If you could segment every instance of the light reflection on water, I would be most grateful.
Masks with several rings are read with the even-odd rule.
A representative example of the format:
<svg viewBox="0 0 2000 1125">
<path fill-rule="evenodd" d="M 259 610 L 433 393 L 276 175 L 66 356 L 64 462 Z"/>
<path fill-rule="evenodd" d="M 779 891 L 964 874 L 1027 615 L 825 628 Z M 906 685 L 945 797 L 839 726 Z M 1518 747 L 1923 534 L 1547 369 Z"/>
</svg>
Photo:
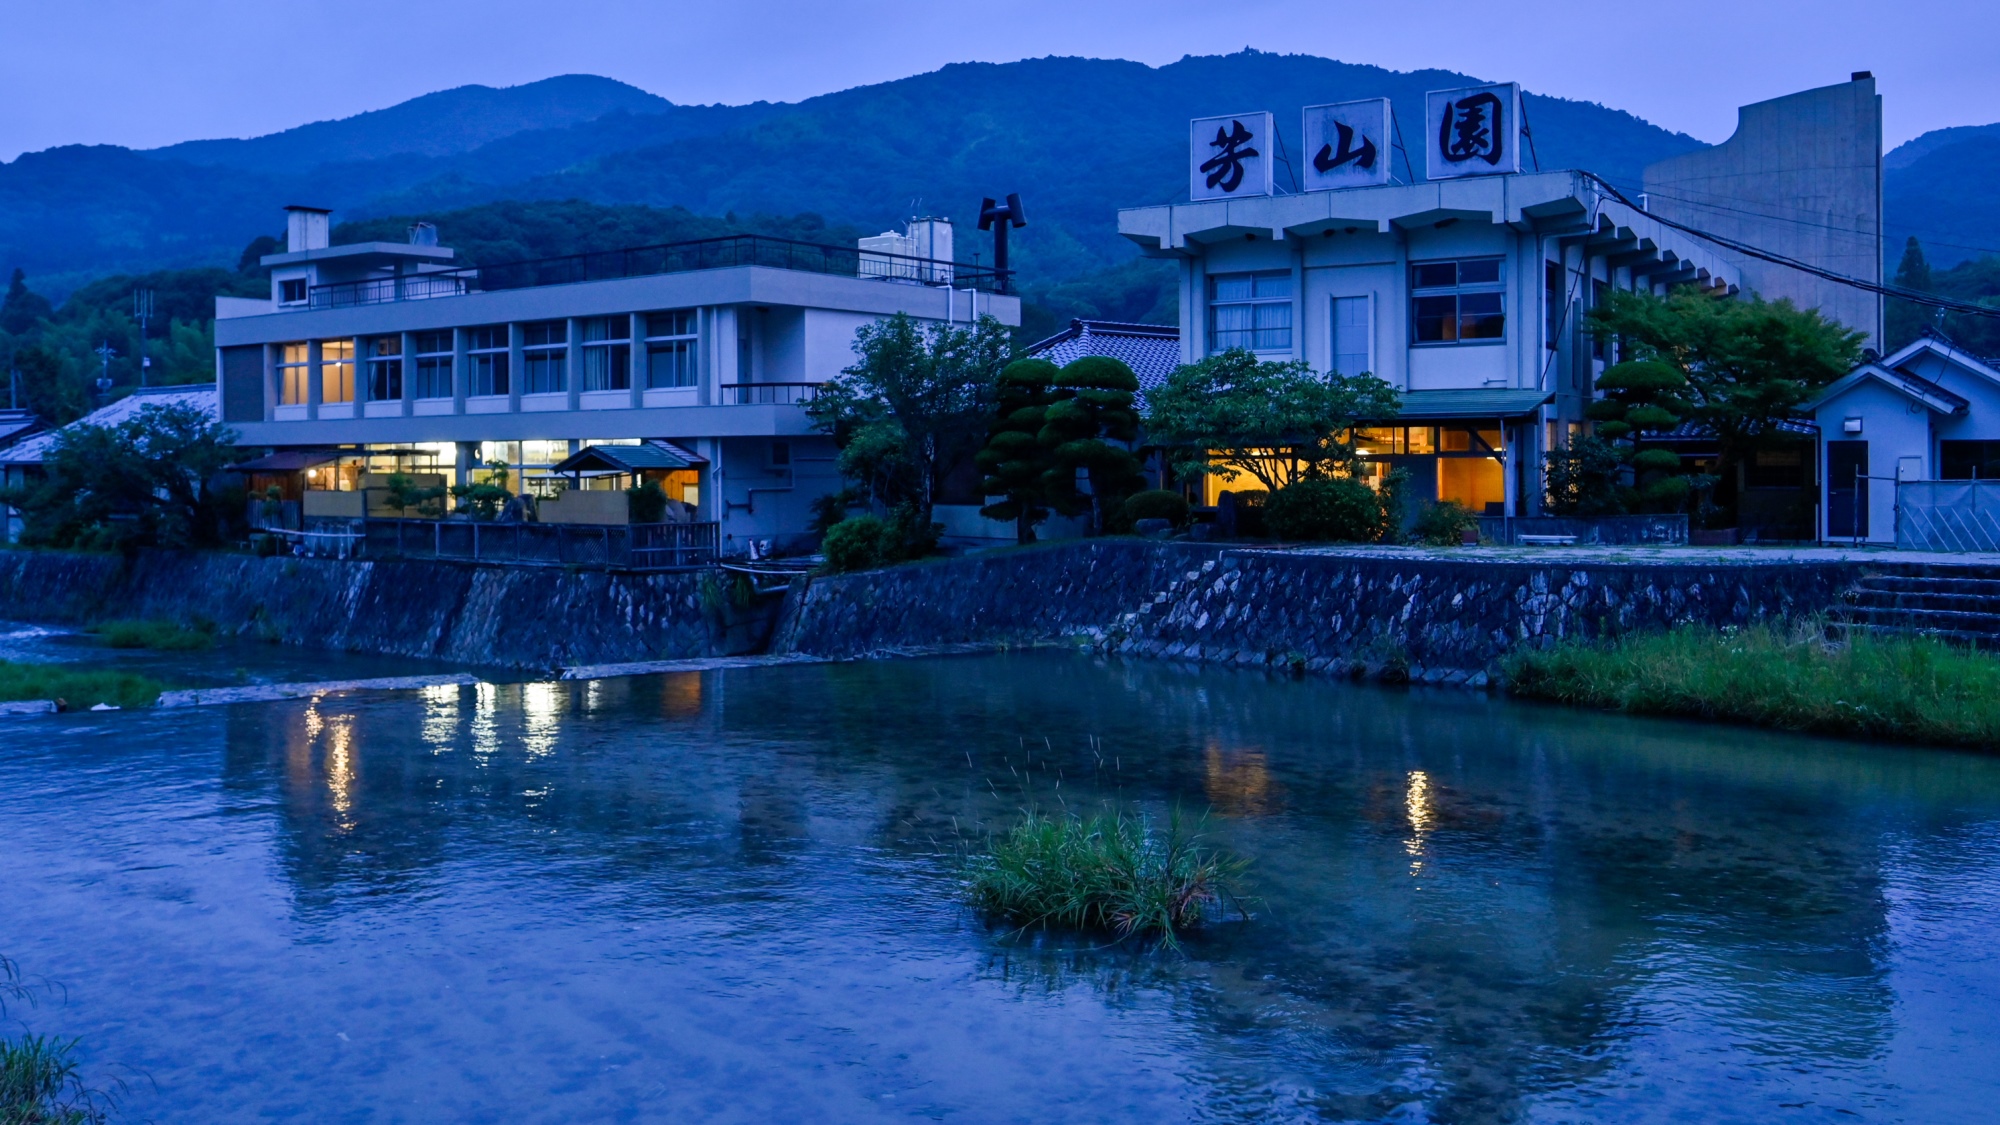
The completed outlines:
<svg viewBox="0 0 2000 1125">
<path fill-rule="evenodd" d="M 76 716 L 0 725 L 0 848 L 8 876 L 0 951 L 67 987 L 70 1001 L 31 1012 L 36 1029 L 84 1035 L 91 1061 L 143 1068 L 133 1115 L 150 1120 L 1157 1120 L 1636 1121 L 1830 1119 L 1974 1120 L 1991 1113 L 2000 1001 L 2000 762 L 1965 755 L 1878 748 L 1534 708 L 1489 699 L 1026 655 L 716 672 L 581 684 L 492 685 L 148 715 Z M 1010 940 L 957 908 L 952 855 L 1030 806 L 1088 808 L 1110 799 L 1152 814 L 1210 809 L 1209 833 L 1252 859 L 1257 917 L 1191 940 L 1183 957 L 1037 934 Z"/>
</svg>

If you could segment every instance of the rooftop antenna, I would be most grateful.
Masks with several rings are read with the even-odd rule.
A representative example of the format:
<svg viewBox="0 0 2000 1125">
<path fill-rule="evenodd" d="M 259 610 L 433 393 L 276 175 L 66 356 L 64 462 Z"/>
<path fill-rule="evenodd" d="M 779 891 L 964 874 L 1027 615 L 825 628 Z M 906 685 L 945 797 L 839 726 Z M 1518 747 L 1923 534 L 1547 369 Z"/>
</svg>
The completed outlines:
<svg viewBox="0 0 2000 1125">
<path fill-rule="evenodd" d="M 1019 193 L 1009 193 L 1004 206 L 998 206 L 992 198 L 983 198 L 977 228 L 982 231 L 992 230 L 994 243 L 996 291 L 1004 293 L 1011 291 L 1008 264 L 1008 232 L 1010 228 L 1024 227 L 1027 222 Z"/>
<path fill-rule="evenodd" d="M 142 388 L 147 385 L 147 370 L 150 365 L 150 358 L 145 355 L 148 323 L 154 313 L 154 291 L 149 288 L 136 288 L 133 293 L 133 314 L 139 328 L 138 339 L 138 352 L 139 384 Z"/>
</svg>

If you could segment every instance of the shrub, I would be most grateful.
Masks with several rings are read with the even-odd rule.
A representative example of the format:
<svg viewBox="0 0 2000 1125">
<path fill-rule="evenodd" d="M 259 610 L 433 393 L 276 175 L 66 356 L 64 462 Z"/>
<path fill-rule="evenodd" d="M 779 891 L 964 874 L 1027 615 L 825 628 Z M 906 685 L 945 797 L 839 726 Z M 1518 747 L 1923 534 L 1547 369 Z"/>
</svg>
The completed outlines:
<svg viewBox="0 0 2000 1125">
<path fill-rule="evenodd" d="M 1462 546 L 1464 530 L 1477 528 L 1477 518 L 1471 511 L 1455 501 L 1446 500 L 1429 505 L 1419 517 L 1412 532 L 1420 542 L 1435 546 Z"/>
<path fill-rule="evenodd" d="M 665 520 L 667 497 L 657 482 L 647 481 L 627 489 L 629 518 L 635 523 L 659 523 Z"/>
<path fill-rule="evenodd" d="M 1383 537 L 1388 518 L 1380 495 L 1358 480 L 1344 479 L 1298 481 L 1274 492 L 1264 506 L 1265 524 L 1272 534 L 1282 539 L 1375 542 Z"/>
<path fill-rule="evenodd" d="M 1050 926 L 1110 932 L 1118 936 L 1156 936 L 1169 946 L 1177 945 L 1177 932 L 1219 917 L 1235 897 L 1230 887 L 1248 863 L 1199 845 L 1200 833 L 1187 830 L 1177 809 L 1164 830 L 1140 817 L 1116 810 L 1085 818 L 1070 814 L 1049 818 L 1030 811 L 1023 820 L 968 864 L 968 894 L 976 907 L 1020 927 Z"/>
<path fill-rule="evenodd" d="M 860 515 L 841 520 L 827 529 L 822 541 L 823 569 L 829 573 L 841 573 L 878 567 L 886 562 L 884 544 L 892 532 L 888 522 L 875 515 Z"/>
<path fill-rule="evenodd" d="M 1190 505 L 1178 491 L 1160 489 L 1141 491 L 1127 498 L 1121 508 L 1119 523 L 1121 529 L 1130 529 L 1141 519 L 1166 519 L 1175 527 L 1186 526 L 1190 516 Z"/>
</svg>

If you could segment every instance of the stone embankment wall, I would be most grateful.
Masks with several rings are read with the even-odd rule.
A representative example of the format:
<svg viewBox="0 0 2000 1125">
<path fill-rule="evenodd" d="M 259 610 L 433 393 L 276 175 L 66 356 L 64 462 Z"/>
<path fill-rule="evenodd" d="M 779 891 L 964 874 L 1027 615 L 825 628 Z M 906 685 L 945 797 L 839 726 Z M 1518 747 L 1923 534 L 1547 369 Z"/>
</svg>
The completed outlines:
<svg viewBox="0 0 2000 1125">
<path fill-rule="evenodd" d="M 1097 540 L 814 580 L 792 592 L 773 647 L 779 651 L 838 657 L 905 648 L 1066 640 L 1110 652 L 1201 661 L 1291 665 L 1317 671 L 1367 671 L 1422 680 L 1483 682 L 1500 656 L 1517 645 L 1541 645 L 1566 637 L 1598 637 L 1683 623 L 1736 624 L 1826 610 L 1862 572 L 1858 564 L 1842 562 L 1538 562 L 1213 548 L 1127 540 Z"/>
<path fill-rule="evenodd" d="M 653 574 L 496 567 L 429 561 L 357 561 L 263 558 L 232 554 L 149 552 L 128 561 L 113 555 L 0 550 L 0 619 L 79 624 L 118 617 L 212 622 L 222 632 L 302 645 L 532 669 L 584 664 L 714 655 L 762 647 L 757 630 L 726 627 L 743 614 L 702 590 L 703 574 Z"/>
</svg>

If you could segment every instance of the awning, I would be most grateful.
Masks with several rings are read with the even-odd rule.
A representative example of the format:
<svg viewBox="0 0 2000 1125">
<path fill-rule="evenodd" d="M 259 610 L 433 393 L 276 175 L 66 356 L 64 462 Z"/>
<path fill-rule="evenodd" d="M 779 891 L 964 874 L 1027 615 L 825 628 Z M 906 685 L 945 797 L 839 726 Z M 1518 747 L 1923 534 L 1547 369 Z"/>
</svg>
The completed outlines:
<svg viewBox="0 0 2000 1125">
<path fill-rule="evenodd" d="M 336 461 L 341 455 L 338 451 L 326 450 L 283 450 L 227 467 L 229 471 L 249 473 L 270 473 L 300 471 Z"/>
<path fill-rule="evenodd" d="M 550 468 L 549 473 L 608 472 L 630 473 L 692 469 L 707 463 L 704 459 L 684 448 L 666 441 L 651 441 L 636 445 L 599 445 L 586 447 Z"/>
<path fill-rule="evenodd" d="M 1554 398 L 1554 393 L 1535 390 L 1492 389 L 1409 390 L 1401 393 L 1401 409 L 1395 421 L 1487 420 L 1515 418 L 1531 414 Z"/>
</svg>

